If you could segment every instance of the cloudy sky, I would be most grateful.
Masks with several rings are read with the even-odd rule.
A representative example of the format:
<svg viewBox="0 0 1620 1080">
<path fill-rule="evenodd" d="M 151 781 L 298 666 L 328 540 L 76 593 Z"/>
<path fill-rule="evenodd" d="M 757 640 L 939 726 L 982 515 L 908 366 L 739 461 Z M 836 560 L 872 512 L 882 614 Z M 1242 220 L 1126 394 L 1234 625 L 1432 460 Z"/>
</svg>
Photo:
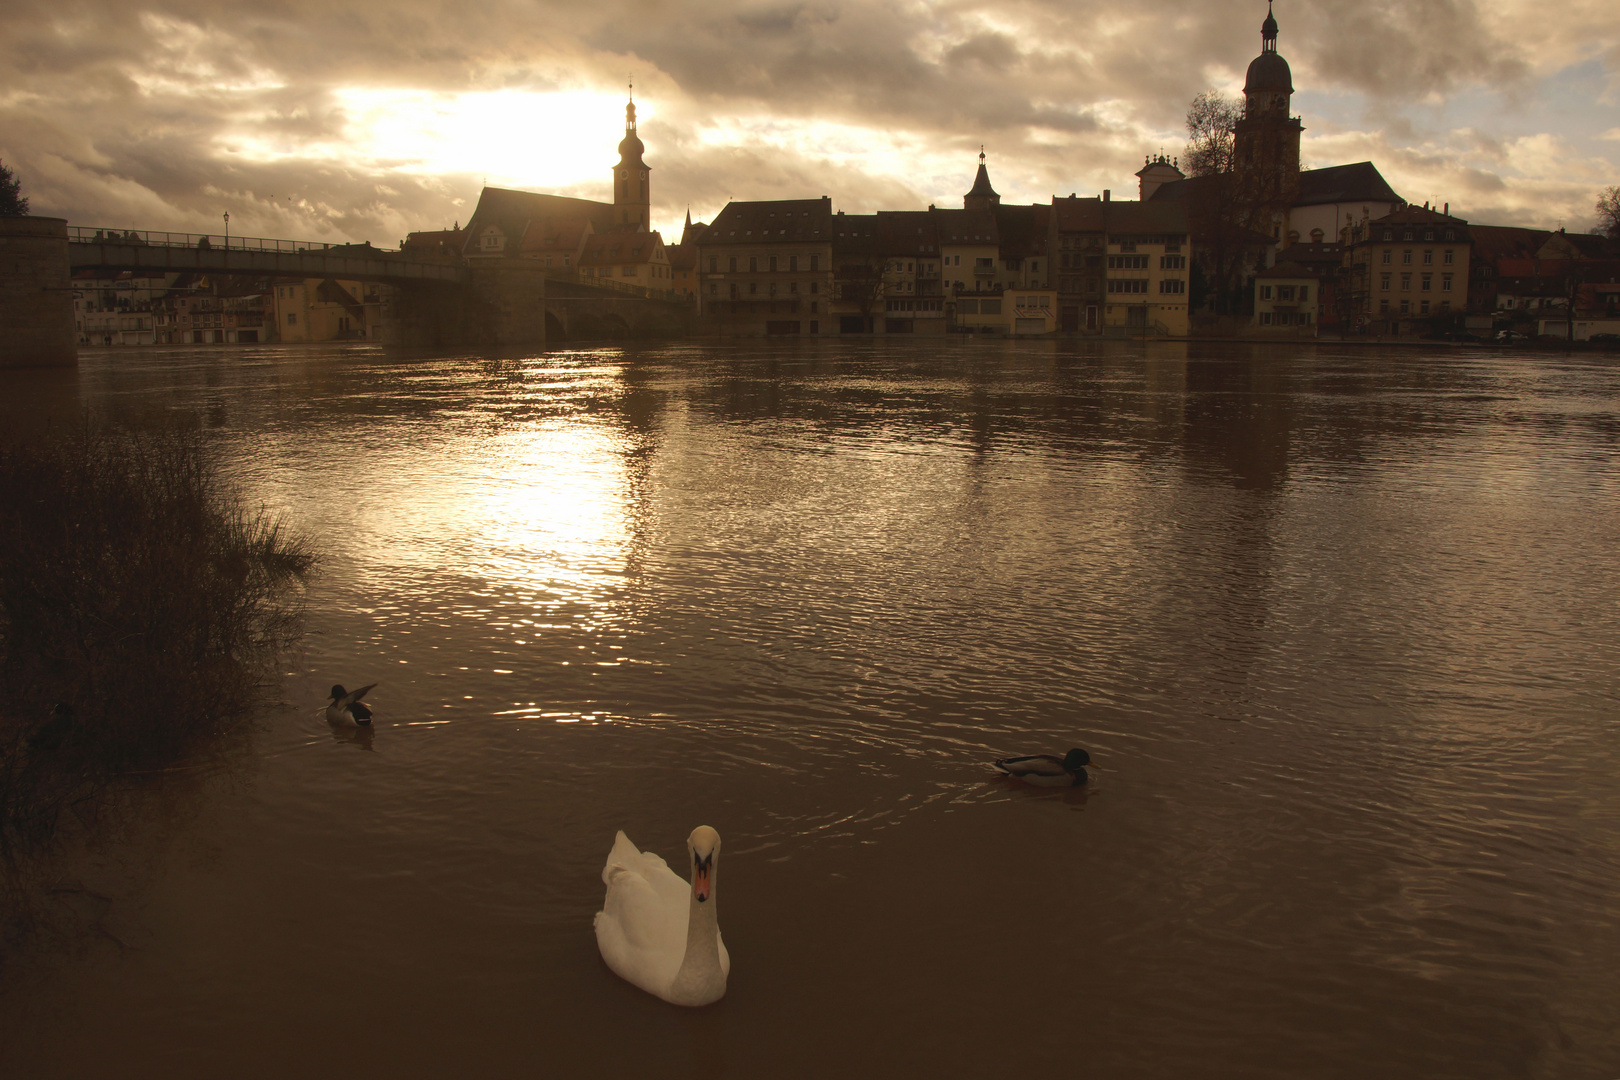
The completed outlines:
<svg viewBox="0 0 1620 1080">
<path fill-rule="evenodd" d="M 1072 192 L 1134 197 L 1135 172 L 1148 152 L 1180 153 L 1187 103 L 1204 89 L 1239 92 L 1266 8 L 1253 0 L 1166 0 L 1131 7 L 1101 0 L 757 0 L 461 0 L 5 0 L 0 41 L 0 158 L 19 173 L 35 210 L 85 225 L 219 232 L 225 211 L 236 235 L 368 241 L 391 248 L 410 229 L 443 227 L 468 217 L 483 183 L 609 199 L 608 175 L 622 131 L 625 84 L 632 74 L 653 182 L 655 227 L 677 232 L 685 211 L 709 220 L 727 200 L 829 196 L 848 212 L 961 204 L 983 142 L 1003 201 L 1026 203 Z M 1280 51 L 1292 64 L 1307 166 L 1371 160 L 1409 201 L 1438 200 L 1475 222 L 1589 229 L 1598 190 L 1620 182 L 1620 2 L 1564 0 L 1553 9 L 1532 0 L 1279 0 Z"/>
</svg>

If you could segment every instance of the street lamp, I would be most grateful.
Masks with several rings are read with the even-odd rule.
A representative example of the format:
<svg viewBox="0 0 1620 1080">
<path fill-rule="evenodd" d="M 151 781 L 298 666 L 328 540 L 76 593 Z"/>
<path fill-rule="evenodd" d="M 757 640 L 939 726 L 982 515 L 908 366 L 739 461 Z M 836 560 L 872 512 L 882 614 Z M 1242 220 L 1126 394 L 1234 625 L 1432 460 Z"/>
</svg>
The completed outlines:
<svg viewBox="0 0 1620 1080">
<path fill-rule="evenodd" d="M 225 246 L 228 251 L 229 245 L 229 223 L 230 217 L 228 211 L 223 214 L 225 234 Z"/>
</svg>

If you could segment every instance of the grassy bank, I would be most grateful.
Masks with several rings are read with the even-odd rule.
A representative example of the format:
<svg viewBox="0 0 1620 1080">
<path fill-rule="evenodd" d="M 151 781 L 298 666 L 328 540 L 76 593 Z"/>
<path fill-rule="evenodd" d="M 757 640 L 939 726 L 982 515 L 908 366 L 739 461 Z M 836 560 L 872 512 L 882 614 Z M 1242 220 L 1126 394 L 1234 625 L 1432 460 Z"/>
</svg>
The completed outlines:
<svg viewBox="0 0 1620 1080">
<path fill-rule="evenodd" d="M 222 482 L 196 435 L 95 432 L 44 444 L 0 446 L 0 856 L 8 861 L 48 846 L 67 815 L 88 819 L 101 807 L 109 790 L 175 763 L 206 740 L 241 726 L 271 670 L 276 651 L 296 636 L 302 615 L 302 580 L 315 562 L 310 544 L 267 515 L 248 511 Z"/>
</svg>

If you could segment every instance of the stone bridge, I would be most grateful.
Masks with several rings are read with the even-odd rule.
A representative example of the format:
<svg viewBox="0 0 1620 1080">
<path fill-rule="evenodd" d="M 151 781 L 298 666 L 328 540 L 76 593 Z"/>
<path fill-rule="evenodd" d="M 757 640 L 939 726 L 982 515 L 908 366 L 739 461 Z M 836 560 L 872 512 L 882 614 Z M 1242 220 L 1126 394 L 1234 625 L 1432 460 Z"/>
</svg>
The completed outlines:
<svg viewBox="0 0 1620 1080">
<path fill-rule="evenodd" d="M 590 284 L 524 259 L 427 256 L 375 248 L 367 244 L 347 244 L 69 226 L 67 231 L 67 261 L 72 270 L 94 268 L 109 271 L 178 272 L 372 281 L 383 284 L 385 342 L 412 347 L 531 346 L 570 341 L 671 337 L 690 332 L 695 305 L 616 283 Z"/>
</svg>

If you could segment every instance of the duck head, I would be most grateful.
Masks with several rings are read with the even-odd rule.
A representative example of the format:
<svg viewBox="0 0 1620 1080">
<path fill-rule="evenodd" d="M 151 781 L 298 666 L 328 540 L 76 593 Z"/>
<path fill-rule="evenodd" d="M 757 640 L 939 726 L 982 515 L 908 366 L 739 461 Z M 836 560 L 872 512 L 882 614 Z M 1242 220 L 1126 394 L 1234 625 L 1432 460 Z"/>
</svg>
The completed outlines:
<svg viewBox="0 0 1620 1080">
<path fill-rule="evenodd" d="M 717 876 L 717 864 L 721 841 L 718 832 L 709 826 L 699 826 L 688 837 L 689 854 L 691 859 L 693 896 L 700 903 L 705 903 L 713 897 Z"/>
<path fill-rule="evenodd" d="M 1062 765 L 1065 770 L 1072 773 L 1077 772 L 1090 763 L 1090 755 L 1086 750 L 1076 748 L 1069 750 L 1063 760 Z"/>
<path fill-rule="evenodd" d="M 347 692 L 341 684 L 335 684 L 331 690 L 330 697 L 334 702 L 341 699 L 346 696 Z"/>
</svg>

